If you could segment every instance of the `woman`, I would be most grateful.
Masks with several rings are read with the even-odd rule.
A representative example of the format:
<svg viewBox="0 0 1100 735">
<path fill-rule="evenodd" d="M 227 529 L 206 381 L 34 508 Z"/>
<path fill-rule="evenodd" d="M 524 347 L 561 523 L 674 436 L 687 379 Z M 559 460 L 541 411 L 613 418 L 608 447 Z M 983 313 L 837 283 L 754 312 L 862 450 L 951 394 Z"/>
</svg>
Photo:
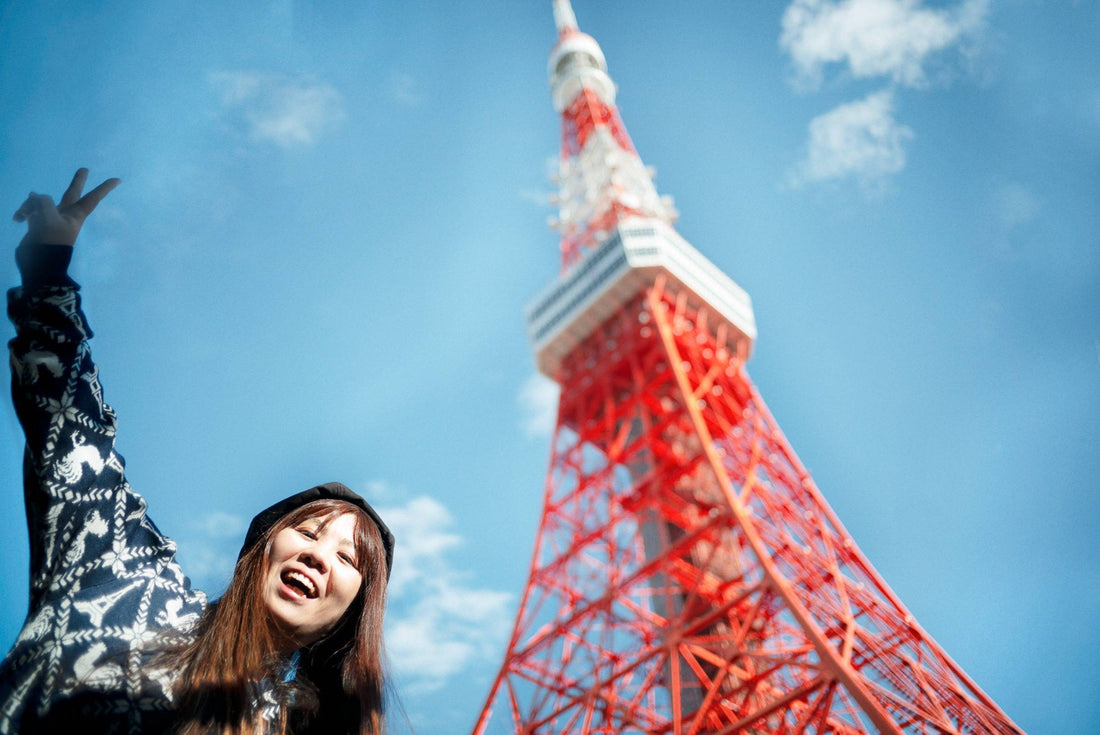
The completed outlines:
<svg viewBox="0 0 1100 735">
<path fill-rule="evenodd" d="M 292 496 L 257 514 L 248 531 L 228 591 L 215 603 L 193 588 L 175 560 L 175 545 L 146 517 L 144 500 L 128 487 L 122 457 L 114 451 L 115 415 L 104 400 L 87 341 L 92 335 L 79 304 L 78 285 L 65 273 L 83 221 L 119 182 L 112 178 L 82 196 L 88 170 L 80 169 L 56 207 L 49 197 L 31 194 L 14 216 L 29 229 L 15 253 L 23 284 L 8 293 L 9 314 L 18 333 L 11 343 L 14 404 L 26 436 L 24 487 L 31 546 L 31 602 L 26 624 L 0 668 L 0 733 L 232 733 L 236 734 L 327 733 L 378 735 L 384 731 L 382 623 L 394 538 L 367 501 L 339 483 L 323 484 Z"/>
</svg>

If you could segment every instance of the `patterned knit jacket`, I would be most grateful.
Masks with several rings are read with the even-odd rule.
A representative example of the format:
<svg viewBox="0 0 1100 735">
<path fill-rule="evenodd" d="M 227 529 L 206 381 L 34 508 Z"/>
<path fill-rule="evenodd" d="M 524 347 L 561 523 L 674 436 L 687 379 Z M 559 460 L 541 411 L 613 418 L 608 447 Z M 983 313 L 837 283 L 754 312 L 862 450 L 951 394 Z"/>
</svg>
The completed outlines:
<svg viewBox="0 0 1100 735">
<path fill-rule="evenodd" d="M 116 416 L 104 400 L 87 340 L 93 335 L 81 310 L 77 284 L 66 275 L 72 248 L 46 245 L 20 248 L 16 253 L 25 284 L 8 292 L 8 310 L 18 335 L 10 342 L 14 405 L 26 436 L 24 487 L 30 542 L 30 611 L 20 635 L 0 667 L 0 733 L 124 733 L 130 735 L 168 732 L 172 723 L 171 672 L 155 669 L 156 652 L 173 640 L 184 640 L 204 609 L 206 596 L 193 588 L 175 560 L 176 546 L 147 518 L 145 501 L 126 483 L 123 458 L 114 451 Z"/>
</svg>

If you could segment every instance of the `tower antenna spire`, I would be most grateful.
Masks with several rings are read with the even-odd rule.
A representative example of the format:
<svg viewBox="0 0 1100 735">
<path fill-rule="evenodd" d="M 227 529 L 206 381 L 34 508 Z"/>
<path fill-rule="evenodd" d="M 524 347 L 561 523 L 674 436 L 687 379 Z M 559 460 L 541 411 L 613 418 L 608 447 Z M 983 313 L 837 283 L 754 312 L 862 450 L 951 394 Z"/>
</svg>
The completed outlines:
<svg viewBox="0 0 1100 735">
<path fill-rule="evenodd" d="M 574 12 L 569 1 L 570 0 L 553 0 L 553 12 L 556 26 L 560 37 L 579 30 Z"/>
<path fill-rule="evenodd" d="M 562 147 L 557 179 L 559 215 L 552 223 L 560 232 L 563 269 L 571 266 L 584 254 L 605 241 L 622 221 L 636 217 L 656 219 L 670 225 L 678 218 L 671 198 L 659 196 L 653 181 L 654 171 L 643 163 L 632 143 L 616 106 L 616 86 L 609 74 L 604 54 L 596 40 L 579 29 L 569 0 L 553 0 L 553 9 L 558 38 L 550 54 L 548 69 L 553 105 L 562 117 Z"/>
</svg>

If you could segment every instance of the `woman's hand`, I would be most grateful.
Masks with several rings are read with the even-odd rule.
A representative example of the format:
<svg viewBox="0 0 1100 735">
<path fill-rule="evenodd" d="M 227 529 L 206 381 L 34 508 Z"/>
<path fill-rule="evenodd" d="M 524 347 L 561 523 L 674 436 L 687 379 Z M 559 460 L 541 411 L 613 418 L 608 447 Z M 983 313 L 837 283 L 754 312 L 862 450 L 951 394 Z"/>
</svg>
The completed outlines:
<svg viewBox="0 0 1100 735">
<path fill-rule="evenodd" d="M 81 195 L 89 172 L 86 168 L 79 168 L 59 204 L 55 205 L 51 197 L 32 192 L 12 217 L 17 222 L 28 222 L 28 231 L 22 242 L 26 244 L 51 244 L 72 246 L 75 242 L 83 223 L 104 197 L 121 182 L 116 178 L 108 179 L 87 194 Z"/>
</svg>

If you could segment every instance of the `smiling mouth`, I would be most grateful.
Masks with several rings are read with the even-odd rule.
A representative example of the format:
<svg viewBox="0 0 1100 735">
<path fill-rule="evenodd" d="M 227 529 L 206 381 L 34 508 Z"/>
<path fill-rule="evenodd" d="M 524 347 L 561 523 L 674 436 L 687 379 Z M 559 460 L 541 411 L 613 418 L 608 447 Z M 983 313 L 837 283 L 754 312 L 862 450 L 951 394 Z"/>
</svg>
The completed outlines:
<svg viewBox="0 0 1100 735">
<path fill-rule="evenodd" d="M 281 576 L 282 582 L 293 591 L 308 599 L 314 599 L 318 596 L 317 589 L 313 582 L 304 574 L 291 570 L 284 572 Z"/>
</svg>

